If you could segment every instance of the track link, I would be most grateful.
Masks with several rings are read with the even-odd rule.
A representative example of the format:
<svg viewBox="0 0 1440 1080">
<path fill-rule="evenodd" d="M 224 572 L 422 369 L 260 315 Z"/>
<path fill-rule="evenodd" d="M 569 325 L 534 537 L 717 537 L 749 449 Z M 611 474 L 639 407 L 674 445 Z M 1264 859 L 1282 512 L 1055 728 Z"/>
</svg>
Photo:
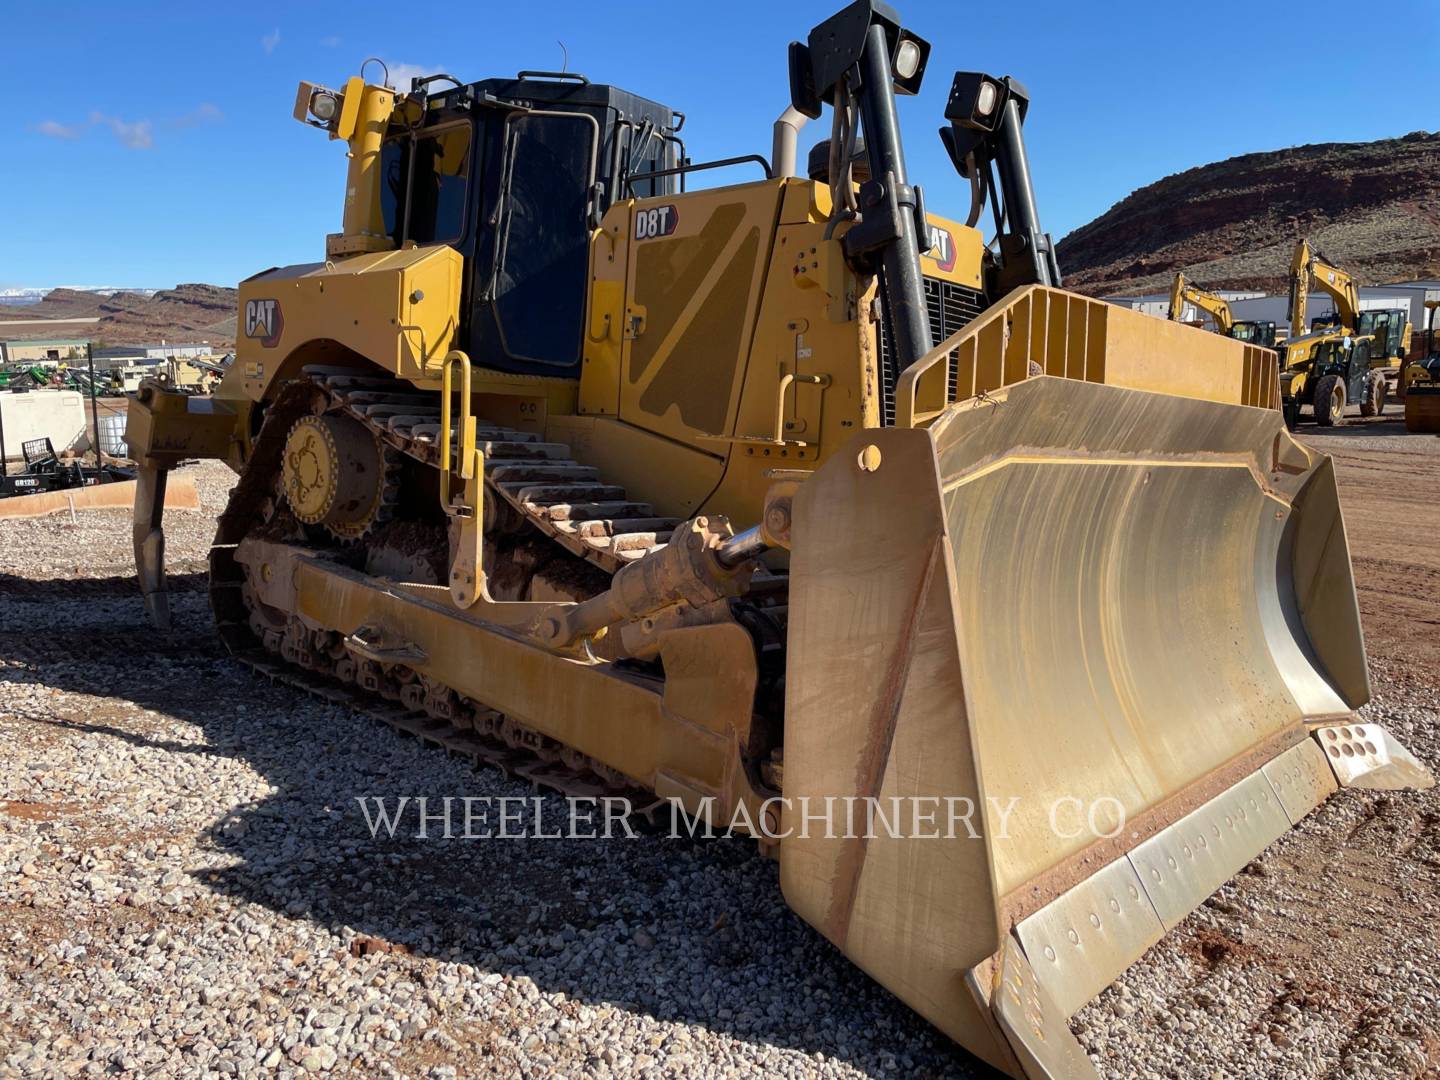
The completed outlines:
<svg viewBox="0 0 1440 1080">
<path fill-rule="evenodd" d="M 572 553 L 610 572 L 665 546 L 681 519 L 659 516 L 651 504 L 629 498 L 624 488 L 601 477 L 598 469 L 575 462 L 569 445 L 542 441 L 538 435 L 477 419 L 477 446 L 484 452 L 487 491 L 503 500 L 533 526 Z M 354 369 L 312 364 L 302 371 L 322 399 L 311 407 L 350 416 L 366 426 L 384 444 L 432 467 L 439 467 L 440 407 L 438 393 L 417 389 L 393 377 L 356 375 Z"/>
</svg>

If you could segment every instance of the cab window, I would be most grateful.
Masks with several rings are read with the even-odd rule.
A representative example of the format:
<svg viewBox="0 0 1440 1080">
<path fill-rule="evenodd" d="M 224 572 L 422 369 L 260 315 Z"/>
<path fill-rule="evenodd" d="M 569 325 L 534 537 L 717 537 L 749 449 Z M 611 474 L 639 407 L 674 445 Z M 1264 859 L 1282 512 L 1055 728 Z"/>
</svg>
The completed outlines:
<svg viewBox="0 0 1440 1080">
<path fill-rule="evenodd" d="M 496 286 L 495 313 L 509 355 L 528 361 L 567 369 L 579 364 L 584 294 L 588 271 L 589 213 L 594 164 L 592 153 L 594 125 L 585 118 L 538 113 L 512 120 L 513 130 L 503 255 Z"/>
<path fill-rule="evenodd" d="M 413 140 L 405 135 L 383 143 L 380 164 L 382 172 L 381 201 L 386 231 L 397 243 L 408 240 L 422 245 L 458 241 L 464 233 L 471 167 L 471 125 L 465 123 L 429 132 Z"/>
</svg>

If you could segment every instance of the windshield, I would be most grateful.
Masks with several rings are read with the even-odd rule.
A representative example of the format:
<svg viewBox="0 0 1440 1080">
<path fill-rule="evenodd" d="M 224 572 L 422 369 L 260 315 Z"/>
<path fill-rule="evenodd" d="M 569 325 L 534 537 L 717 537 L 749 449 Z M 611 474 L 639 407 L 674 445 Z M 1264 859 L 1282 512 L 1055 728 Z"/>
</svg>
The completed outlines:
<svg viewBox="0 0 1440 1080">
<path fill-rule="evenodd" d="M 382 145 L 380 166 L 382 170 L 381 202 L 386 232 L 398 243 L 407 240 L 420 244 L 452 242 L 463 236 L 471 166 L 471 127 L 468 122 L 425 133 L 412 141 L 409 134 L 389 139 Z M 411 170 L 412 146 L 415 166 Z"/>
</svg>

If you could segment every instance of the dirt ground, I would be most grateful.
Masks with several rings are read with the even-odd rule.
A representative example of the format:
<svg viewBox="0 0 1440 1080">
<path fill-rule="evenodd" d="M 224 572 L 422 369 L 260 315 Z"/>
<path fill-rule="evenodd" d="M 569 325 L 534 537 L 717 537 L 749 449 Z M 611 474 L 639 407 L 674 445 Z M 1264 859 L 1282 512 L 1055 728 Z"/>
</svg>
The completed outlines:
<svg viewBox="0 0 1440 1080">
<path fill-rule="evenodd" d="M 696 846 L 681 865 L 660 841 L 558 855 L 539 844 L 383 851 L 405 862 L 388 877 L 376 872 L 378 853 L 339 810 L 358 791 L 527 790 L 385 732 L 355 714 L 257 680 L 223 656 L 204 602 L 204 558 L 230 474 L 211 464 L 194 469 L 207 509 L 167 519 L 179 633 L 166 640 L 148 634 L 131 579 L 127 512 L 0 522 L 0 742 L 0 945 L 0 1077 L 79 1071 L 156 1075 L 302 1075 L 334 1068 L 352 1075 L 502 1075 L 947 1077 L 976 1075 L 975 1062 L 855 969 L 783 906 L 771 865 L 743 844 Z M 1072 1020 L 1103 1076 L 1440 1077 L 1440 791 L 1394 792 L 1341 791 L 1247 867 Z M 1375 701 L 1362 709 L 1440 773 L 1440 437 L 1408 435 L 1397 418 L 1322 430 L 1307 422 L 1298 437 L 1335 458 L 1368 648 Z M 417 955 L 353 956 L 354 942 L 366 936 L 411 944 Z M 573 886 L 580 910 L 602 896 L 607 907 L 580 920 L 563 914 Z M 156 935 L 184 912 L 186 932 L 167 946 Z M 553 912 L 513 927 L 496 912 Z M 555 865 L 587 877 L 577 886 L 555 878 Z M 337 1008 L 356 1021 L 328 1027 Z"/>
<path fill-rule="evenodd" d="M 1371 655 L 1413 666 L 1416 676 L 1431 686 L 1440 686 L 1440 437 L 1406 433 L 1401 418 L 1387 416 L 1370 422 L 1351 418 L 1345 425 L 1325 430 L 1305 423 L 1299 432 L 1303 442 L 1334 457 L 1367 642 Z"/>
</svg>

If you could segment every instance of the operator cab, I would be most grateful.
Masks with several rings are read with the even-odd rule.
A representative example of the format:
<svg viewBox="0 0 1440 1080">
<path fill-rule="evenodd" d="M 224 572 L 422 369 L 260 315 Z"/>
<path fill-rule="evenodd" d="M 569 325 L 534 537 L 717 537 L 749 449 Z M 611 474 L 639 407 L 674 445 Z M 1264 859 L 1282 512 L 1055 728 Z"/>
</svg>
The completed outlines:
<svg viewBox="0 0 1440 1080">
<path fill-rule="evenodd" d="M 1403 309 L 1382 309 L 1361 312 L 1358 319 L 1357 332 L 1360 336 L 1373 335 L 1374 344 L 1371 352 L 1378 357 L 1403 357 L 1405 332 L 1409 321 L 1407 312 Z"/>
<path fill-rule="evenodd" d="M 412 123 L 392 122 L 381 147 L 381 201 L 385 229 L 398 246 L 448 244 L 464 256 L 462 315 L 456 346 L 485 368 L 531 375 L 577 377 L 580 369 L 590 233 L 615 200 L 674 192 L 685 149 L 678 136 L 684 117 L 663 105 L 569 73 L 522 72 L 516 77 L 461 85 L 443 75 L 416 81 Z"/>
<path fill-rule="evenodd" d="M 1236 340 L 1267 348 L 1275 348 L 1276 323 L 1272 321 L 1245 320 L 1236 322 L 1232 327 L 1229 336 Z"/>
</svg>

